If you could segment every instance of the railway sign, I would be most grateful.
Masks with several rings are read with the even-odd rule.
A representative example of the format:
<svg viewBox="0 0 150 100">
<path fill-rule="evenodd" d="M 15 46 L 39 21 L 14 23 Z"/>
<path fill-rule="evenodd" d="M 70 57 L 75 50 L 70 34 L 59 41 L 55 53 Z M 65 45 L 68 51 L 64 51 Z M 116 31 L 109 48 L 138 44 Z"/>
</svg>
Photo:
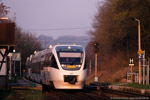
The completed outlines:
<svg viewBox="0 0 150 100">
<path fill-rule="evenodd" d="M 142 62 L 142 66 L 144 66 L 145 68 L 146 64 L 146 59 L 143 59 Z"/>
<path fill-rule="evenodd" d="M 131 57 L 129 60 L 129 66 L 134 66 L 134 59 Z"/>
<path fill-rule="evenodd" d="M 94 81 L 97 82 L 98 82 L 98 77 L 94 77 Z"/>
<path fill-rule="evenodd" d="M 143 54 L 138 54 L 138 58 L 141 59 L 143 59 Z"/>
<path fill-rule="evenodd" d="M 142 52 L 141 48 L 138 52 L 138 54 L 143 54 L 143 50 Z"/>
</svg>

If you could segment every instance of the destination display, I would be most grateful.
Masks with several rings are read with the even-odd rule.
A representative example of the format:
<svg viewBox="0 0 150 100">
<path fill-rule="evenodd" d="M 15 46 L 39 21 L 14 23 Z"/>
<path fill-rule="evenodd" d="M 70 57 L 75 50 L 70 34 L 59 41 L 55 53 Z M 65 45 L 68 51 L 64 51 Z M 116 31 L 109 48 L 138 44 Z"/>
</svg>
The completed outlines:
<svg viewBox="0 0 150 100">
<path fill-rule="evenodd" d="M 74 65 L 68 65 L 67 68 L 76 68 L 76 66 Z"/>
</svg>

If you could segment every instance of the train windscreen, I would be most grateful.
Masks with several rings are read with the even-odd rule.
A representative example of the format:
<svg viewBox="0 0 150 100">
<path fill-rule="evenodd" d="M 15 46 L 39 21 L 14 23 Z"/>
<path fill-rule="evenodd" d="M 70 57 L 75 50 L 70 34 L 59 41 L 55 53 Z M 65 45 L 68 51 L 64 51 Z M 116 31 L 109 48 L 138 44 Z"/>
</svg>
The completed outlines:
<svg viewBox="0 0 150 100">
<path fill-rule="evenodd" d="M 80 69 L 83 61 L 83 48 L 82 47 L 72 46 L 60 46 L 62 47 L 57 47 L 56 49 L 59 60 L 62 68 L 66 70 L 76 70 Z"/>
</svg>

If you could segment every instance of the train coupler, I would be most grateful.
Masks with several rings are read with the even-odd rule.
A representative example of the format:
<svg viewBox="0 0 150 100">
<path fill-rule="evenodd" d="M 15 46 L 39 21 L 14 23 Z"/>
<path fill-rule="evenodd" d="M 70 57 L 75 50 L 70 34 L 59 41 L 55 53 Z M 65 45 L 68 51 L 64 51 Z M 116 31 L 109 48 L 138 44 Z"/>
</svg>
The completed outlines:
<svg viewBox="0 0 150 100">
<path fill-rule="evenodd" d="M 64 75 L 64 82 L 67 82 L 71 84 L 75 84 L 77 81 L 77 76 L 75 75 Z"/>
</svg>

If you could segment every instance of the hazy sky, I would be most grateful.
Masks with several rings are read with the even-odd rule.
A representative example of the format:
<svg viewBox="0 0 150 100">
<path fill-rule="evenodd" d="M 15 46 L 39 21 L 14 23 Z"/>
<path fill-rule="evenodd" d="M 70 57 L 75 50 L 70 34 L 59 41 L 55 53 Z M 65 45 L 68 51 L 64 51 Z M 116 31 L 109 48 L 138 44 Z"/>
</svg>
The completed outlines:
<svg viewBox="0 0 150 100">
<path fill-rule="evenodd" d="M 23 30 L 33 32 L 31 33 L 37 34 L 37 37 L 40 34 L 52 36 L 54 38 L 56 38 L 60 36 L 65 35 L 85 36 L 88 31 L 92 29 L 90 28 L 84 28 L 87 27 L 92 27 L 93 20 L 95 15 L 97 11 L 98 2 L 102 2 L 104 0 L 3 0 L 3 1 L 5 5 L 10 7 L 10 12 L 9 16 L 12 20 L 14 16 L 14 13 L 16 13 L 16 21 L 17 25 L 23 29 Z M 75 28 L 82 28 L 80 29 L 73 29 Z"/>
</svg>

